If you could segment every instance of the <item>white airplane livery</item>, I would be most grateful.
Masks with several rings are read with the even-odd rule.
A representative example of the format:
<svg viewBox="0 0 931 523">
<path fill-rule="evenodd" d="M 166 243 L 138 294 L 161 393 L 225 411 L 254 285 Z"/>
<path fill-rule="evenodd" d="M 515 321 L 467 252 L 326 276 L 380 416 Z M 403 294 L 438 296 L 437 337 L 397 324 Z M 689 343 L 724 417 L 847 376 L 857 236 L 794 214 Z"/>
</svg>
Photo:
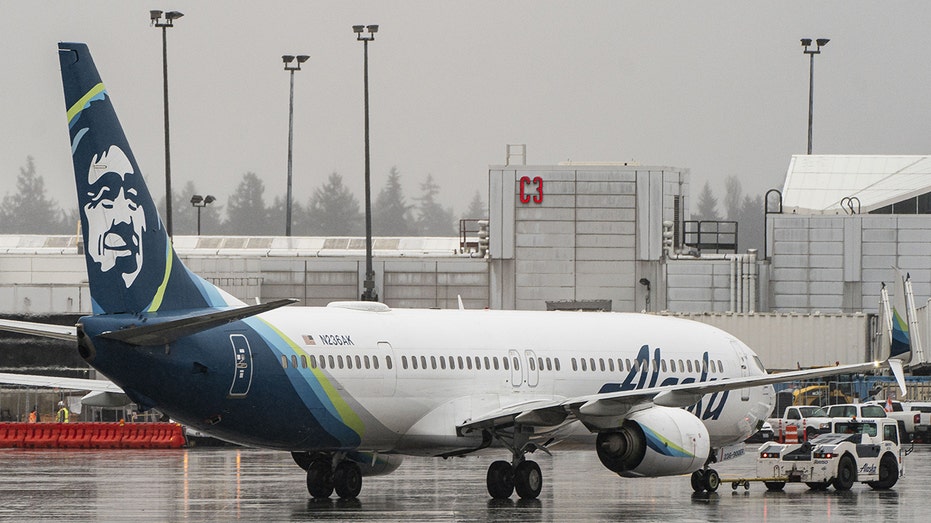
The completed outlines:
<svg viewBox="0 0 931 523">
<path fill-rule="evenodd" d="M 2 375 L 5 382 L 61 385 L 98 392 L 98 398 L 123 393 L 142 408 L 154 408 L 191 427 L 234 443 L 288 451 L 306 472 L 307 491 L 315 498 L 359 496 L 364 476 L 391 473 L 406 455 L 453 457 L 476 452 L 507 457 L 491 462 L 485 479 L 490 497 L 537 498 L 544 484 L 540 468 L 529 455 L 557 451 L 561 444 L 583 445 L 597 453 L 603 465 L 624 478 L 690 474 L 695 490 L 715 490 L 720 478 L 710 466 L 723 449 L 744 441 L 770 412 L 775 398 L 771 384 L 802 378 L 874 370 L 883 363 L 874 362 L 770 375 L 750 348 L 724 331 L 697 322 L 644 314 L 458 310 L 395 310 L 377 302 L 341 302 L 318 308 L 290 306 L 292 299 L 247 306 L 186 269 L 174 251 L 86 45 L 62 42 L 59 51 L 93 312 L 71 329 L 4 320 L 2 328 L 75 341 L 81 356 L 113 383 Z M 901 361 L 911 356 L 906 346 L 886 360 L 901 380 Z"/>
</svg>

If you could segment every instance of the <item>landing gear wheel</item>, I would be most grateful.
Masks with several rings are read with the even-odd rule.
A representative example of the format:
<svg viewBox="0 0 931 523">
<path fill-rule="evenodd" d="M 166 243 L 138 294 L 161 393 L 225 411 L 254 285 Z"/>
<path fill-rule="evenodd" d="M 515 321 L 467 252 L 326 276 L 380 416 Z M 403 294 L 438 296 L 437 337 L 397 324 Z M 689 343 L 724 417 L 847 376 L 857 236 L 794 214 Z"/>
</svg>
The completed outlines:
<svg viewBox="0 0 931 523">
<path fill-rule="evenodd" d="M 897 459 L 892 454 L 887 454 L 882 457 L 879 466 L 879 480 L 868 482 L 868 485 L 875 490 L 883 490 L 888 489 L 895 485 L 899 475 Z"/>
<path fill-rule="evenodd" d="M 500 460 L 493 462 L 489 467 L 486 477 L 487 489 L 492 498 L 497 499 L 506 499 L 510 497 L 514 490 L 514 471 L 510 463 Z"/>
<path fill-rule="evenodd" d="M 856 480 L 856 465 L 853 459 L 848 455 L 843 455 L 838 463 L 837 476 L 833 481 L 834 488 L 838 491 L 845 491 L 850 490 Z"/>
<path fill-rule="evenodd" d="M 360 467 L 357 463 L 350 461 L 343 461 L 337 465 L 333 475 L 333 485 L 338 496 L 342 499 L 356 499 L 361 491 L 362 483 L 362 475 Z"/>
<path fill-rule="evenodd" d="M 322 499 L 329 498 L 334 489 L 333 485 L 331 465 L 327 460 L 318 459 L 310 463 L 307 470 L 307 485 L 308 491 L 313 498 Z"/>
<path fill-rule="evenodd" d="M 785 482 L 780 481 L 774 482 L 770 482 L 768 481 L 764 483 L 768 491 L 772 491 L 774 492 L 783 490 L 785 486 Z"/>
<path fill-rule="evenodd" d="M 707 469 L 704 474 L 704 488 L 709 492 L 715 492 L 720 485 L 720 478 L 717 472 L 713 469 Z"/>
<path fill-rule="evenodd" d="M 704 470 L 700 469 L 692 473 L 690 480 L 693 491 L 697 493 L 703 492 L 705 488 L 704 483 Z"/>
<path fill-rule="evenodd" d="M 818 491 L 823 491 L 827 489 L 830 484 L 829 482 L 806 482 L 806 484 L 811 490 Z"/>
<path fill-rule="evenodd" d="M 517 465 L 514 471 L 514 477 L 513 481 L 518 496 L 522 499 L 536 499 L 539 495 L 542 489 L 543 480 L 541 470 L 538 464 L 534 461 L 526 460 Z"/>
</svg>

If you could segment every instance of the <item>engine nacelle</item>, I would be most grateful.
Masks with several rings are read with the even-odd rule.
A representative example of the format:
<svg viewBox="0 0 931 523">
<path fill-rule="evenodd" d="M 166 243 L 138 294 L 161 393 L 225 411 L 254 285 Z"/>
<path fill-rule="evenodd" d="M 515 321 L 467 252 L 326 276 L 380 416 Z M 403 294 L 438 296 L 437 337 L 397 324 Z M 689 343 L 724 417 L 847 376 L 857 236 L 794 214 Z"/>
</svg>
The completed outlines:
<svg viewBox="0 0 931 523">
<path fill-rule="evenodd" d="M 710 439 L 707 429 L 701 421 L 689 412 L 678 408 L 656 406 L 630 414 L 619 430 L 606 431 L 598 434 L 596 444 L 598 457 L 606 468 L 624 477 L 647 477 L 675 475 L 693 472 L 703 467 L 710 453 Z"/>
</svg>

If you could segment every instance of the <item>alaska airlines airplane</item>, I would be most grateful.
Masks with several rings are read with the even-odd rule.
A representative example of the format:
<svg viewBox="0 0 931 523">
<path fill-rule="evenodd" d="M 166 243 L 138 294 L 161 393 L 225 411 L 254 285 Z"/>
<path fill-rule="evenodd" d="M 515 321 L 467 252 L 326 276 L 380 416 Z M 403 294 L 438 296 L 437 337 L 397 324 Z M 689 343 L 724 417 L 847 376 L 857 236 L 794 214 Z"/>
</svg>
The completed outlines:
<svg viewBox="0 0 931 523">
<path fill-rule="evenodd" d="M 338 302 L 322 308 L 288 307 L 292 299 L 247 306 L 189 271 L 174 252 L 90 54 L 85 44 L 61 43 L 59 52 L 93 311 L 72 329 L 6 321 L 4 328 L 76 341 L 81 356 L 113 383 L 80 380 L 79 386 L 105 395 L 124 394 L 142 408 L 154 408 L 195 429 L 240 444 L 288 451 L 306 472 L 307 491 L 315 498 L 359 496 L 363 476 L 391 473 L 406 455 L 453 457 L 489 449 L 510 457 L 490 463 L 485 482 L 492 498 L 537 498 L 543 485 L 541 468 L 527 456 L 539 451 L 549 454 L 563 442 L 593 448 L 604 466 L 624 478 L 690 474 L 696 491 L 717 489 L 719 476 L 710 465 L 755 431 L 774 405 L 773 383 L 877 369 L 878 362 L 769 375 L 753 351 L 728 333 L 701 323 L 644 314 L 457 310 L 394 310 L 379 302 Z M 901 360 L 910 357 L 907 346 L 887 360 L 903 385 Z"/>
</svg>

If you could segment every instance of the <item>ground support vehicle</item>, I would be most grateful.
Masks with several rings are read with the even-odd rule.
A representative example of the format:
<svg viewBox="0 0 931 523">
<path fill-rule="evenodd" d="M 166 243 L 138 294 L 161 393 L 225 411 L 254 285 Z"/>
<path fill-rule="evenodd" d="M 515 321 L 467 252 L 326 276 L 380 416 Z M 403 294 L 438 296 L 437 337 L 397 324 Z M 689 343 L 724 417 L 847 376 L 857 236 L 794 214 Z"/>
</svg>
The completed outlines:
<svg viewBox="0 0 931 523">
<path fill-rule="evenodd" d="M 782 490 L 786 483 L 803 482 L 812 490 L 823 490 L 831 486 L 840 491 L 849 490 L 855 482 L 864 482 L 874 489 L 888 489 L 895 485 L 903 469 L 903 454 L 899 426 L 895 419 L 887 418 L 859 419 L 849 418 L 840 418 L 833 421 L 831 433 L 820 435 L 813 440 L 797 444 L 766 443 L 760 447 L 757 465 L 758 482 L 763 480 L 768 490 Z M 735 479 L 730 481 L 734 489 L 749 480 Z"/>
</svg>

